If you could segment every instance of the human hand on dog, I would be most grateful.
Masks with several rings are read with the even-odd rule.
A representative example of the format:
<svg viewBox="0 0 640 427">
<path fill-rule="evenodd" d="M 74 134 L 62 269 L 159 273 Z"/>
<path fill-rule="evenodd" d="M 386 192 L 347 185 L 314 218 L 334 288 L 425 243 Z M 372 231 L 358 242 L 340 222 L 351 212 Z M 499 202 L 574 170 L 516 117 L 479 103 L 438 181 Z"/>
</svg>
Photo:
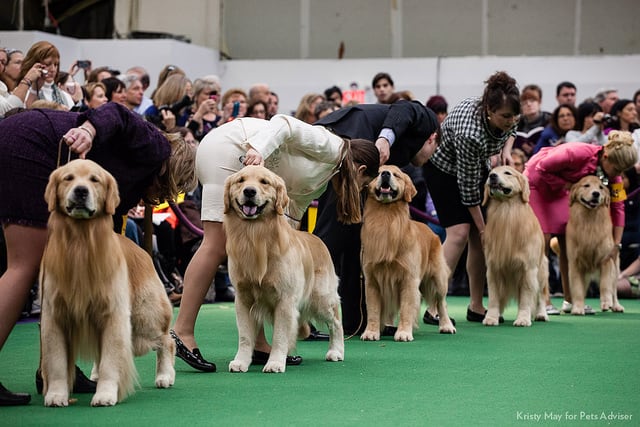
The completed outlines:
<svg viewBox="0 0 640 427">
<path fill-rule="evenodd" d="M 93 137 L 94 139 L 96 131 L 91 123 L 87 121 L 81 125 L 70 129 L 63 135 L 63 139 L 69 148 L 70 151 L 78 154 L 80 158 L 85 159 L 87 154 L 92 147 Z"/>
<path fill-rule="evenodd" d="M 385 138 L 384 137 L 380 137 L 376 140 L 375 144 L 379 151 L 380 155 L 380 165 L 382 165 L 386 163 L 390 156 L 390 145 L 389 141 Z"/>
<path fill-rule="evenodd" d="M 253 148 L 249 148 L 247 151 L 246 155 L 244 156 L 244 160 L 243 164 L 246 166 L 247 165 L 264 165 L 264 160 L 262 156 L 258 151 Z"/>
</svg>

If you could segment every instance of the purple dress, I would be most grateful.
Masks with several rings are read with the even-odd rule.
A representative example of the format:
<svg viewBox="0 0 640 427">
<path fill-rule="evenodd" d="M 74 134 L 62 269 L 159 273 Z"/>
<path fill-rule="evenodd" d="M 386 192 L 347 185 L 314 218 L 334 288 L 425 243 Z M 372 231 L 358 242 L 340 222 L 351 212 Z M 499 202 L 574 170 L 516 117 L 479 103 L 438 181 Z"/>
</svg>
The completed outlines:
<svg viewBox="0 0 640 427">
<path fill-rule="evenodd" d="M 113 175 L 118 183 L 121 201 L 115 215 L 124 215 L 144 196 L 154 177 L 160 170 L 162 163 L 170 156 L 171 150 L 169 142 L 157 128 L 123 106 L 110 102 L 97 109 L 80 113 L 38 109 L 21 112 L 0 121 L 0 222 L 45 228 L 49 213 L 43 196 L 50 173 L 56 168 L 60 139 L 70 128 L 78 126 L 88 120 L 96 128 L 96 135 L 87 157 L 101 165 Z M 61 164 L 67 163 L 68 155 L 67 145 L 62 143 Z M 71 153 L 71 159 L 77 158 L 77 154 Z"/>
</svg>

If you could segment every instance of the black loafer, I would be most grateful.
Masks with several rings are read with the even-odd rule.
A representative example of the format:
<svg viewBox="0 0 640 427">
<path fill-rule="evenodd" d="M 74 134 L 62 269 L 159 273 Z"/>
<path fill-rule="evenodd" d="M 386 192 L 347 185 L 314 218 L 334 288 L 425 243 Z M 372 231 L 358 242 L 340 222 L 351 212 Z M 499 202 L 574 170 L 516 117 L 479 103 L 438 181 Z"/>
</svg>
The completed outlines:
<svg viewBox="0 0 640 427">
<path fill-rule="evenodd" d="M 381 332 L 381 335 L 384 336 L 394 336 L 397 330 L 397 327 L 388 325 L 385 325 Z"/>
<path fill-rule="evenodd" d="M 310 334 L 303 340 L 306 341 L 329 341 L 330 337 L 329 335 L 324 333 L 317 330 L 311 330 Z"/>
<path fill-rule="evenodd" d="M 423 323 L 431 325 L 439 326 L 439 315 L 433 316 L 426 310 L 423 317 Z M 450 317 L 451 323 L 456 327 L 456 323 L 455 319 Z"/>
<path fill-rule="evenodd" d="M 215 364 L 204 359 L 197 347 L 190 351 L 188 349 L 175 333 L 172 329 L 170 333 L 176 344 L 176 355 L 190 366 L 195 369 L 205 372 L 216 372 L 216 366 Z"/>
<path fill-rule="evenodd" d="M 487 311 L 485 309 L 485 313 L 482 314 L 471 311 L 469 307 L 467 310 L 467 321 L 473 322 L 477 322 L 481 323 L 484 319 Z M 499 316 L 499 323 L 504 323 L 504 320 L 503 316 Z"/>
<path fill-rule="evenodd" d="M 75 380 L 73 390 L 72 392 L 80 394 L 85 393 L 95 393 L 96 389 L 97 383 L 88 378 L 81 370 L 78 366 L 75 366 Z M 38 394 L 42 394 L 43 388 L 43 381 L 42 374 L 40 368 L 36 372 L 35 379 L 36 389 Z"/>
<path fill-rule="evenodd" d="M 30 402 L 31 398 L 30 394 L 24 393 L 15 393 L 8 390 L 0 383 L 0 406 L 11 406 L 26 405 Z"/>
<path fill-rule="evenodd" d="M 269 358 L 270 354 L 262 351 L 254 350 L 252 357 L 252 365 L 265 365 Z M 295 355 L 297 356 L 286 356 L 286 366 L 296 366 L 301 364 L 303 360 L 301 356 Z"/>
</svg>

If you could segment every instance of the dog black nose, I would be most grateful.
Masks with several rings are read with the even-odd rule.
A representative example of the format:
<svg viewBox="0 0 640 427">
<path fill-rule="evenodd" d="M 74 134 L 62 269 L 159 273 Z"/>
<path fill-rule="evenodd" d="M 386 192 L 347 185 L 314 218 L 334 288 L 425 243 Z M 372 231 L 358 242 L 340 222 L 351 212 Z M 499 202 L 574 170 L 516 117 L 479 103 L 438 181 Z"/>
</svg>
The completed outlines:
<svg viewBox="0 0 640 427">
<path fill-rule="evenodd" d="M 490 173 L 489 176 L 489 181 L 490 183 L 494 183 L 497 182 L 498 178 L 498 175 L 495 173 Z"/>
<path fill-rule="evenodd" d="M 83 186 L 79 186 L 74 188 L 74 196 L 76 200 L 86 200 L 89 193 L 89 191 L 87 187 Z"/>
<path fill-rule="evenodd" d="M 382 187 L 388 187 L 390 182 L 391 177 L 391 173 L 388 171 L 384 171 L 380 173 Z"/>
<path fill-rule="evenodd" d="M 597 191 L 593 191 L 592 194 L 592 198 L 594 199 L 598 199 L 600 195 L 601 194 Z"/>
<path fill-rule="evenodd" d="M 255 197 L 255 196 L 257 192 L 255 188 L 251 187 L 248 187 L 243 190 L 243 193 L 246 197 L 251 198 Z"/>
</svg>

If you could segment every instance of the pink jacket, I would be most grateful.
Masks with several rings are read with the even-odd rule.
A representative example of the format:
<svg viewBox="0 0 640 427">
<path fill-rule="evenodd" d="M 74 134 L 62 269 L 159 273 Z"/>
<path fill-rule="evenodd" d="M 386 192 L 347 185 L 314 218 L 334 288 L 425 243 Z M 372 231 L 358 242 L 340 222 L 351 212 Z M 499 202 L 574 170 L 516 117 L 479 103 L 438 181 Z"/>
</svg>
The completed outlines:
<svg viewBox="0 0 640 427">
<path fill-rule="evenodd" d="M 598 165 L 599 155 L 604 147 L 580 142 L 569 142 L 553 147 L 547 147 L 542 149 L 526 163 L 525 175 L 529 178 L 530 185 L 546 197 L 553 199 L 567 196 L 567 184 L 574 184 L 586 175 L 595 174 Z M 611 218 L 614 226 L 624 227 L 625 222 L 624 207 L 624 200 L 610 203 Z M 610 184 L 623 182 L 619 175 L 616 179 L 610 180 Z"/>
</svg>

